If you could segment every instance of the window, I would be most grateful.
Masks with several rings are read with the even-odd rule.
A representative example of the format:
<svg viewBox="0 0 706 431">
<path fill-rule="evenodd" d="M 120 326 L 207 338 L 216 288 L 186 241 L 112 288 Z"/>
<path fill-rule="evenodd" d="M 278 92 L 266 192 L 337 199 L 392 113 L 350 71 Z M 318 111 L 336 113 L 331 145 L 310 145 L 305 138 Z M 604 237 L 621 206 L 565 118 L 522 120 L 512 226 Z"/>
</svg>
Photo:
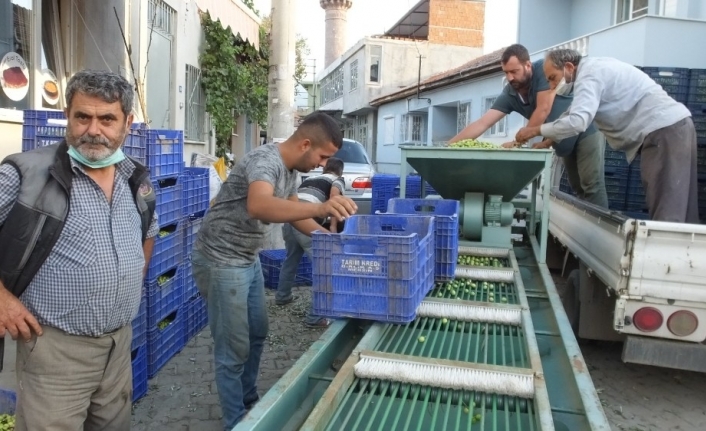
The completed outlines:
<svg viewBox="0 0 706 431">
<path fill-rule="evenodd" d="M 186 64 L 186 74 L 185 87 L 186 91 L 185 98 L 185 118 L 184 137 L 188 140 L 201 142 L 205 141 L 205 95 L 201 83 L 201 72 L 199 68 Z"/>
<path fill-rule="evenodd" d="M 617 0 L 616 20 L 616 24 L 647 15 L 649 0 Z"/>
<path fill-rule="evenodd" d="M 330 74 L 325 77 L 321 82 L 321 91 L 322 105 L 329 103 L 343 96 L 343 91 L 344 75 L 342 67 L 339 67 Z"/>
<path fill-rule="evenodd" d="M 505 117 L 496 123 L 485 132 L 484 136 L 489 137 L 502 137 L 506 136 L 506 122 L 507 118 Z M 483 112 L 487 112 L 493 105 L 497 97 L 489 97 L 485 99 Z"/>
<path fill-rule="evenodd" d="M 384 119 L 384 145 L 393 145 L 394 143 L 395 121 L 395 117 L 388 117 Z"/>
<path fill-rule="evenodd" d="M 380 82 L 381 74 L 381 66 L 382 50 L 382 46 L 378 45 L 371 45 L 370 48 L 370 74 L 369 81 L 377 83 Z"/>
<path fill-rule="evenodd" d="M 367 145 L 367 115 L 356 116 L 356 140 L 365 146 Z"/>
<path fill-rule="evenodd" d="M 471 102 L 459 104 L 457 116 L 457 133 L 463 130 L 470 122 L 470 118 Z"/>
<path fill-rule="evenodd" d="M 416 114 L 406 114 L 402 116 L 401 129 L 401 143 L 422 143 L 424 134 L 423 125 L 423 116 Z"/>
<path fill-rule="evenodd" d="M 333 157 L 341 159 L 344 163 L 344 169 L 346 164 L 370 164 L 370 161 L 367 155 L 363 146 L 354 142 L 347 141 L 343 141 L 341 149 L 336 152 Z"/>
<path fill-rule="evenodd" d="M 350 65 L 350 89 L 351 91 L 357 89 L 358 83 L 358 60 L 354 60 Z"/>
<path fill-rule="evenodd" d="M 38 29 L 33 12 L 33 0 L 0 0 L 0 73 L 2 73 L 2 85 L 0 89 L 0 107 L 19 110 L 48 108 L 60 110 L 63 106 L 63 81 L 56 78 L 65 76 L 62 58 L 63 51 L 59 34 L 60 25 L 56 5 L 45 1 L 41 16 L 41 25 Z M 38 70 L 40 82 L 34 81 L 34 70 Z M 38 64 L 35 63 L 36 50 L 39 50 Z"/>
</svg>

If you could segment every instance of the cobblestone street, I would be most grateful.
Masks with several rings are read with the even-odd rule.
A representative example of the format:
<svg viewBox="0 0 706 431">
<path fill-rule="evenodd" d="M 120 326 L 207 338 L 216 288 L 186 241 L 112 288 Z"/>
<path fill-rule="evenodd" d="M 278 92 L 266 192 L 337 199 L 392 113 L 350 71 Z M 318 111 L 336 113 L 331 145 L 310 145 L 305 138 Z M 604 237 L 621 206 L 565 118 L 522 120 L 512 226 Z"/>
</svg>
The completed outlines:
<svg viewBox="0 0 706 431">
<path fill-rule="evenodd" d="M 149 393 L 133 407 L 133 431 L 222 431 L 221 413 L 214 379 L 213 346 L 210 330 L 205 328 L 149 382 Z M 308 328 L 303 323 L 310 301 L 310 287 L 294 287 L 294 294 L 299 297 L 295 302 L 286 306 L 277 306 L 274 302 L 274 291 L 266 288 L 270 329 L 261 364 L 258 389 L 261 398 L 325 330 Z"/>
</svg>

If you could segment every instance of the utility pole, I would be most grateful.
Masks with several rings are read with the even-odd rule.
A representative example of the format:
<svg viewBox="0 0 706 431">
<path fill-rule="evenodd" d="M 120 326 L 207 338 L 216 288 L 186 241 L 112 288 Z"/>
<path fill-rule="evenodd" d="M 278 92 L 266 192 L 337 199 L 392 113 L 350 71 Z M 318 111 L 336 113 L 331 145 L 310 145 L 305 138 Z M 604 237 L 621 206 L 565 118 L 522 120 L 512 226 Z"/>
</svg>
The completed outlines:
<svg viewBox="0 0 706 431">
<path fill-rule="evenodd" d="M 296 110 L 295 99 L 295 82 L 294 78 L 296 33 L 294 20 L 296 5 L 296 0 L 272 0 L 272 12 L 271 49 L 269 65 L 268 114 L 268 137 L 274 142 L 279 142 L 287 139 L 294 132 L 294 114 Z"/>
<path fill-rule="evenodd" d="M 271 39 L 271 47 L 269 67 L 267 135 L 270 141 L 275 143 L 284 141 L 294 133 L 294 121 L 296 108 L 295 99 L 295 81 L 294 77 L 296 33 L 294 19 L 296 8 L 296 0 L 272 0 L 271 16 L 272 20 Z M 281 224 L 270 224 L 271 228 L 265 239 L 265 249 L 280 249 L 284 248 Z"/>
</svg>

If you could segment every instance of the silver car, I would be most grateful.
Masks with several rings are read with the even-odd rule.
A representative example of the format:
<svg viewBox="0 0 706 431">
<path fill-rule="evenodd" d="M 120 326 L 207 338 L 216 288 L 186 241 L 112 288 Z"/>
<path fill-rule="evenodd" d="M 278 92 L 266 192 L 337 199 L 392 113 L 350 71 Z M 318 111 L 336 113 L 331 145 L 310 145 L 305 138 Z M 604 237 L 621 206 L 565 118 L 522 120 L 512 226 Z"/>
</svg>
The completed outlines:
<svg viewBox="0 0 706 431">
<path fill-rule="evenodd" d="M 345 183 L 345 196 L 349 197 L 355 201 L 358 206 L 358 214 L 370 214 L 371 209 L 372 191 L 372 178 L 375 173 L 375 169 L 362 144 L 356 141 L 348 139 L 343 139 L 343 143 L 341 149 L 333 156 L 340 159 L 344 162 L 343 176 Z M 300 176 L 302 181 L 308 177 L 322 174 L 323 168 L 318 168 Z"/>
</svg>

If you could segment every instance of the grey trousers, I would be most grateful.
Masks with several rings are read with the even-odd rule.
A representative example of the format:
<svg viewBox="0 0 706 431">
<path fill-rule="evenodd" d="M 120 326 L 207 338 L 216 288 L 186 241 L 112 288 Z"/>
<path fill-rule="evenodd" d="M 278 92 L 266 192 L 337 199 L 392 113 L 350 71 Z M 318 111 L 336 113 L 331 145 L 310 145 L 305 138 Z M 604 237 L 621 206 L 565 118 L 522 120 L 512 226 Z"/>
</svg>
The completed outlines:
<svg viewBox="0 0 706 431">
<path fill-rule="evenodd" d="M 699 223 L 698 204 L 697 157 L 697 146 L 696 133 L 692 118 L 688 117 L 670 126 L 652 132 L 644 140 L 641 151 L 641 177 L 646 196 L 651 220 L 684 223 Z"/>
<path fill-rule="evenodd" d="M 69 335 L 60 330 L 44 326 L 42 337 L 34 337 L 28 342 L 18 341 L 17 348 L 16 368 L 18 384 L 16 418 L 16 431 L 50 430 L 57 431 L 126 431 L 131 427 L 132 383 L 131 350 L 132 329 L 129 324 L 111 334 L 97 338 Z"/>
<path fill-rule="evenodd" d="M 596 132 L 590 135 L 583 137 L 576 145 L 573 152 L 568 156 L 562 158 L 570 185 L 579 198 L 593 204 L 608 209 L 608 199 L 605 186 L 604 171 L 604 141 L 601 133 Z"/>
</svg>

